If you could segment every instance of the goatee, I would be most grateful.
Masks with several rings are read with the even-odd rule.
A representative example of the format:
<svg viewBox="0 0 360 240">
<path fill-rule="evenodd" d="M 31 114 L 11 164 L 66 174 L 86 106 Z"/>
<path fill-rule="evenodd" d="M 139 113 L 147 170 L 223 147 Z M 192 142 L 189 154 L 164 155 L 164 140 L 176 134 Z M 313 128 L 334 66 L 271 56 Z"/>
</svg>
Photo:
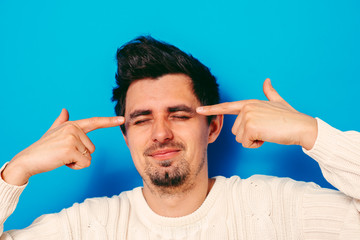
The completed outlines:
<svg viewBox="0 0 360 240">
<path fill-rule="evenodd" d="M 152 184 L 156 186 L 165 188 L 178 187 L 185 183 L 190 173 L 190 168 L 189 164 L 182 156 L 178 156 L 181 157 L 173 161 L 172 159 L 159 162 L 159 166 L 164 169 L 159 169 L 159 167 L 153 166 L 149 161 L 146 167 L 145 172 L 151 180 Z M 165 143 L 156 143 L 154 144 L 144 151 L 144 157 L 150 157 L 151 153 L 157 150 L 165 148 L 174 148 L 178 149 L 184 153 L 185 145 L 179 142 L 167 142 Z"/>
</svg>

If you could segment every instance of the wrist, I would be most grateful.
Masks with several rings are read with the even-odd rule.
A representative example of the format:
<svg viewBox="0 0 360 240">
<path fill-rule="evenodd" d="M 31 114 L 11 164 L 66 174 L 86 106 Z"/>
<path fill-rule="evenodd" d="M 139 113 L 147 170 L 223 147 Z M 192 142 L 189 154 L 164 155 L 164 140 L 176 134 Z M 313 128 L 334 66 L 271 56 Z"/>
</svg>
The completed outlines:
<svg viewBox="0 0 360 240">
<path fill-rule="evenodd" d="M 11 185 L 20 186 L 22 186 L 26 184 L 31 176 L 31 175 L 26 172 L 23 167 L 19 164 L 13 159 L 13 160 L 8 163 L 2 171 L 1 174 L 1 178 L 7 183 Z"/>
<path fill-rule="evenodd" d="M 306 123 L 303 128 L 302 139 L 300 143 L 300 144 L 303 148 L 307 150 L 311 150 L 313 147 L 316 141 L 318 132 L 317 120 L 315 118 L 308 116 L 307 117 Z"/>
</svg>

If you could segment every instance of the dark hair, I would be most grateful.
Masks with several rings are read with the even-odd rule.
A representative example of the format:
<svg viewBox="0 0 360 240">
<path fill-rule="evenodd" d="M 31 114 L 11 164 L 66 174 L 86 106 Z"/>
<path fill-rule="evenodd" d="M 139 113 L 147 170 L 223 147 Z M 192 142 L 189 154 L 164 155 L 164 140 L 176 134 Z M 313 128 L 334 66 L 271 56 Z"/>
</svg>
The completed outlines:
<svg viewBox="0 0 360 240">
<path fill-rule="evenodd" d="M 156 40 L 149 36 L 140 36 L 119 48 L 116 55 L 118 67 L 115 75 L 117 86 L 113 90 L 113 94 L 112 101 L 116 101 L 115 111 L 117 116 L 123 116 L 125 112 L 126 98 L 127 90 L 133 81 L 148 78 L 155 79 L 167 74 L 185 74 L 191 78 L 193 90 L 195 95 L 202 105 L 210 105 L 219 103 L 219 96 L 218 85 L 215 77 L 211 74 L 210 70 L 197 59 L 174 46 L 161 41 Z M 122 124 L 121 128 L 124 134 L 126 128 Z M 210 123 L 213 116 L 209 116 L 207 121 Z"/>
</svg>

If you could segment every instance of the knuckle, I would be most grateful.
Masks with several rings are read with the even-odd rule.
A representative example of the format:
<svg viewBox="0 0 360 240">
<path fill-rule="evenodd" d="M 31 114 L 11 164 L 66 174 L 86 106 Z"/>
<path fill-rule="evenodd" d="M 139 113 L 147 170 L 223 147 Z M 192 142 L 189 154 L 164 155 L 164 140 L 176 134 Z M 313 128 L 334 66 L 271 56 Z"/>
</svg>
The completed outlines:
<svg viewBox="0 0 360 240">
<path fill-rule="evenodd" d="M 244 114 L 248 114 L 253 111 L 254 107 L 254 104 L 252 103 L 247 103 L 249 104 L 245 104 L 243 107 L 243 112 Z"/>
<path fill-rule="evenodd" d="M 84 168 L 91 166 L 89 165 L 91 165 L 91 161 L 89 160 L 86 161 L 85 160 L 83 164 Z"/>
<path fill-rule="evenodd" d="M 243 142 L 242 145 L 244 148 L 250 148 L 250 147 L 249 143 L 245 142 Z"/>
<path fill-rule="evenodd" d="M 250 148 L 251 144 L 251 141 L 248 137 L 247 135 L 242 143 L 243 147 L 246 148 Z"/>
<path fill-rule="evenodd" d="M 253 121 L 249 116 L 245 121 L 245 128 L 247 129 L 251 129 L 254 124 L 253 125 Z"/>
<path fill-rule="evenodd" d="M 76 136 L 73 134 L 69 134 L 64 137 L 64 141 L 66 146 L 70 146 L 70 147 L 74 146 L 77 142 L 78 141 Z"/>
<path fill-rule="evenodd" d="M 78 128 L 75 123 L 71 122 L 66 122 L 64 125 L 64 131 L 67 133 L 74 133 Z"/>
<path fill-rule="evenodd" d="M 79 164 L 82 168 L 86 168 L 90 166 L 91 164 L 91 159 L 87 158 L 86 160 L 82 160 Z"/>
<path fill-rule="evenodd" d="M 252 119 L 248 119 L 245 121 L 244 128 L 245 130 L 248 134 L 254 132 L 256 130 L 256 126 L 254 122 L 255 121 L 250 120 Z"/>
<path fill-rule="evenodd" d="M 242 143 L 242 137 L 240 135 L 236 135 L 235 139 L 237 142 Z"/>
<path fill-rule="evenodd" d="M 236 135 L 236 130 L 234 125 L 231 130 L 232 134 Z"/>
</svg>

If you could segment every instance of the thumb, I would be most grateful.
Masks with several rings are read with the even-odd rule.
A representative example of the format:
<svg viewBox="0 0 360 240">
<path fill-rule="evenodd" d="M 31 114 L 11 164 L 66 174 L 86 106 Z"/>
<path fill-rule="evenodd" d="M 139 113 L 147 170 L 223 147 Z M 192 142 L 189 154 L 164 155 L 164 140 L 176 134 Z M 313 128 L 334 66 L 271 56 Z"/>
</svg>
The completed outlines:
<svg viewBox="0 0 360 240">
<path fill-rule="evenodd" d="M 270 102 L 276 102 L 284 104 L 290 108 L 296 111 L 290 104 L 285 101 L 273 87 L 269 78 L 267 78 L 264 82 L 263 86 L 263 90 L 265 95 Z"/>
<path fill-rule="evenodd" d="M 62 109 L 61 113 L 60 114 L 57 118 L 52 125 L 49 130 L 51 130 L 55 128 L 68 121 L 69 119 L 69 114 L 67 110 L 66 109 Z"/>
<path fill-rule="evenodd" d="M 263 90 L 265 95 L 269 101 L 277 102 L 281 102 L 286 103 L 286 102 L 278 93 L 273 87 L 269 78 L 268 78 L 264 81 L 263 86 Z"/>
</svg>

